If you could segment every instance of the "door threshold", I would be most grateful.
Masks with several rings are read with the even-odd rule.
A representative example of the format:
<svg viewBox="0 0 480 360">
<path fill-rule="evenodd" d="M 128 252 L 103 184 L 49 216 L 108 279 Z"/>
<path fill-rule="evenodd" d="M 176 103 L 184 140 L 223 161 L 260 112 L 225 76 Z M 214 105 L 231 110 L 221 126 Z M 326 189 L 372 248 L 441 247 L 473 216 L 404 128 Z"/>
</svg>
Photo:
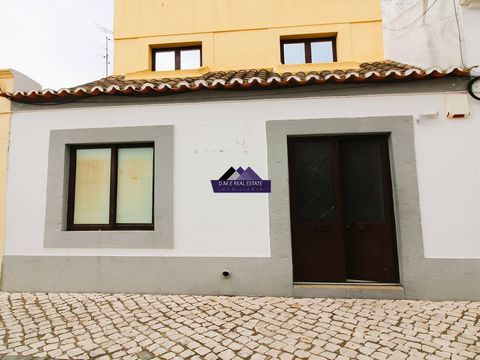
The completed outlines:
<svg viewBox="0 0 480 360">
<path fill-rule="evenodd" d="M 401 287 L 401 283 L 390 283 L 368 282 L 363 282 L 353 281 L 351 282 L 337 282 L 339 283 L 331 282 L 293 282 L 294 286 L 298 285 L 319 286 L 367 286 L 382 286 Z"/>
<path fill-rule="evenodd" d="M 405 298 L 405 290 L 400 284 L 384 283 L 329 283 L 295 282 L 293 285 L 293 293 L 294 297 L 306 297 L 313 298 L 317 297 L 322 298 L 352 298 L 375 299 L 401 299 Z"/>
</svg>

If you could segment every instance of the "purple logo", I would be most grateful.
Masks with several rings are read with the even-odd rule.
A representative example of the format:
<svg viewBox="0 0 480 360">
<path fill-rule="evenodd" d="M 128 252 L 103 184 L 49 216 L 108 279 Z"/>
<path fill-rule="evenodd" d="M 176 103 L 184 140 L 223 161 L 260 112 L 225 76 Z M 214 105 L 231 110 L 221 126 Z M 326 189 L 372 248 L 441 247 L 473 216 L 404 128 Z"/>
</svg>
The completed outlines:
<svg viewBox="0 0 480 360">
<path fill-rule="evenodd" d="M 245 170 L 241 167 L 235 170 L 232 166 L 219 180 L 211 180 L 212 188 L 215 193 L 271 193 L 271 180 L 263 180 L 249 167 Z"/>
</svg>

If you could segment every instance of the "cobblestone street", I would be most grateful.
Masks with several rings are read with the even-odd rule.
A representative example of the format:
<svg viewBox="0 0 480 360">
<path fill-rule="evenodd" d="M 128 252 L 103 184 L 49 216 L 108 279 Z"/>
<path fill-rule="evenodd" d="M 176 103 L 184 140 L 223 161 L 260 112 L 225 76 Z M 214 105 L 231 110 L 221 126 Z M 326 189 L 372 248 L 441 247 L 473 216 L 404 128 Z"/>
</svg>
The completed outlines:
<svg viewBox="0 0 480 360">
<path fill-rule="evenodd" d="M 271 298 L 176 296 L 80 294 L 22 294 L 0 293 L 0 333 L 3 339 L 0 351 L 1 359 L 32 357 L 60 359 L 197 359 L 393 359 L 480 359 L 480 302 L 445 302 Z"/>
</svg>

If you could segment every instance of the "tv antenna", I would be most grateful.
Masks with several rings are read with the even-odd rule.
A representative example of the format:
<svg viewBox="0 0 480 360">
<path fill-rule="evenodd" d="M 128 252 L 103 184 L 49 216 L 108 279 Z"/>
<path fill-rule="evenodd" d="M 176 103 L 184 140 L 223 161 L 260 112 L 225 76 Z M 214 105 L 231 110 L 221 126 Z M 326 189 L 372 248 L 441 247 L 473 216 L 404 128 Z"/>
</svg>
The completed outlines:
<svg viewBox="0 0 480 360">
<path fill-rule="evenodd" d="M 104 49 L 105 51 L 105 55 L 101 55 L 105 60 L 105 76 L 108 77 L 109 75 L 110 56 L 109 51 L 109 45 L 112 40 L 113 35 L 113 31 L 112 30 L 105 27 L 96 23 L 95 24 L 97 30 L 105 34 L 105 45 Z"/>
</svg>

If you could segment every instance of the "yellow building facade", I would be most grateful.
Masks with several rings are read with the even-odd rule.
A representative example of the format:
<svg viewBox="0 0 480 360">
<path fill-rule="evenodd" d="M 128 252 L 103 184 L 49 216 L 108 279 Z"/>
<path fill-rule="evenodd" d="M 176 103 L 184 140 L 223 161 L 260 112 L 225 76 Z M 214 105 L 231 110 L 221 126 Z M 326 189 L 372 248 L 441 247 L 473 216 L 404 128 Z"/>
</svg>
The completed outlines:
<svg viewBox="0 0 480 360">
<path fill-rule="evenodd" d="M 115 61 L 114 74 L 127 75 L 127 79 L 194 76 L 214 71 L 267 68 L 279 73 L 358 68 L 359 63 L 384 60 L 382 33 L 381 0 L 177 0 L 115 0 Z M 295 65 L 283 65 L 281 59 L 281 40 L 312 38 L 334 38 L 336 43 L 336 61 L 331 63 L 315 63 Z M 201 46 L 202 66 L 197 69 L 169 71 L 152 71 L 152 50 L 167 47 L 181 47 L 190 45 Z"/>
<path fill-rule="evenodd" d="M 11 111 L 10 100 L 0 96 L 0 266 L 3 258 L 5 219 L 5 206 L 7 187 L 7 167 L 8 149 Z M 0 69 L 0 92 L 11 92 L 14 88 L 14 73 L 10 70 L 4 70 Z"/>
</svg>

